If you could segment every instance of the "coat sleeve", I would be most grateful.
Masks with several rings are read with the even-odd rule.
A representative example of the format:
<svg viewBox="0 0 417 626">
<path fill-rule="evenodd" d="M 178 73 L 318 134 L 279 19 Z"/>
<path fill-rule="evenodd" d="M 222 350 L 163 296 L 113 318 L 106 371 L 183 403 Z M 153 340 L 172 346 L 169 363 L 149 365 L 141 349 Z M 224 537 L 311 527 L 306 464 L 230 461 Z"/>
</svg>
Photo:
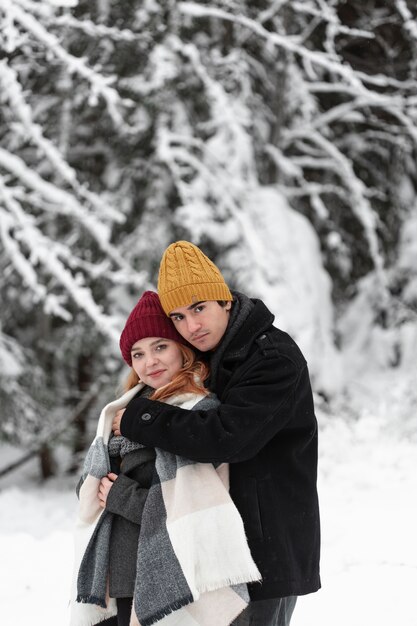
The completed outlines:
<svg viewBox="0 0 417 626">
<path fill-rule="evenodd" d="M 274 356 L 261 356 L 242 371 L 238 381 L 232 384 L 217 408 L 206 410 L 187 410 L 142 398 L 134 398 L 128 405 L 121 422 L 121 431 L 124 436 L 148 446 L 154 446 L 199 462 L 239 462 L 253 457 L 291 418 L 293 407 L 292 401 L 298 385 L 304 374 L 308 378 L 307 367 L 301 367 L 289 357 L 275 354 Z"/>
<path fill-rule="evenodd" d="M 106 509 L 111 512 L 121 516 L 130 521 L 136 524 L 141 524 L 142 515 L 147 496 L 149 490 L 140 486 L 138 482 L 121 473 L 113 484 L 108 494 L 106 505 Z"/>
</svg>

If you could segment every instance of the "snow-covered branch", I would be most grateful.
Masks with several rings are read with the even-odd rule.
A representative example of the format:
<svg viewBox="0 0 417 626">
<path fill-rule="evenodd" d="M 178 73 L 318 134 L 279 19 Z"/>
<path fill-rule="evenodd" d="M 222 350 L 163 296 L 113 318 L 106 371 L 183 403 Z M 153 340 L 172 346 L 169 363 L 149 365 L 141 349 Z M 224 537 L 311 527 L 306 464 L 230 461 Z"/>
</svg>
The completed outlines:
<svg viewBox="0 0 417 626">
<path fill-rule="evenodd" d="M 102 198 L 88 190 L 85 185 L 79 183 L 76 172 L 70 165 L 53 142 L 44 136 L 41 126 L 32 120 L 32 110 L 26 102 L 23 95 L 21 85 L 18 80 L 17 73 L 3 59 L 0 63 L 0 86 L 2 87 L 1 98 L 9 104 L 11 114 L 21 122 L 21 128 L 16 124 L 17 130 L 21 129 L 22 136 L 31 140 L 49 160 L 53 169 L 60 178 L 72 187 L 77 195 L 100 212 L 100 218 L 109 221 L 124 222 L 124 216 Z"/>
<path fill-rule="evenodd" d="M 353 70 L 350 66 L 333 59 L 327 54 L 309 49 L 299 44 L 296 37 L 282 35 L 267 30 L 257 21 L 242 15 L 234 15 L 221 9 L 199 5 L 193 2 L 180 2 L 178 6 L 182 13 L 198 18 L 205 17 L 215 17 L 219 19 L 233 22 L 247 28 L 271 44 L 300 57 L 310 64 L 341 78 L 356 89 L 357 93 L 363 94 L 369 91 L 364 83 L 375 84 L 390 84 L 386 76 L 372 76 Z"/>
<path fill-rule="evenodd" d="M 74 217 L 78 222 L 84 226 L 101 248 L 106 248 L 109 244 L 110 229 L 93 214 L 87 211 L 85 206 L 80 205 L 75 197 L 68 192 L 45 180 L 34 171 L 27 166 L 21 158 L 11 153 L 0 147 L 0 167 L 7 171 L 18 179 L 27 187 L 38 193 L 45 201 L 45 209 L 54 213 L 66 215 Z"/>
<path fill-rule="evenodd" d="M 83 282 L 81 275 L 73 276 L 60 259 L 60 253 L 63 248 L 62 244 L 54 244 L 37 229 L 31 216 L 25 214 L 8 189 L 0 179 L 0 195 L 3 205 L 9 210 L 8 214 L 0 208 L 0 222 L 2 239 L 6 250 L 12 263 L 21 276 L 25 283 L 33 292 L 36 297 L 44 302 L 45 312 L 62 318 L 68 322 L 72 317 L 69 311 L 63 307 L 66 297 L 58 296 L 48 292 L 45 285 L 39 283 L 37 273 L 34 269 L 38 264 L 64 288 L 66 293 L 72 298 L 80 309 L 84 310 L 102 332 L 109 335 L 115 341 L 118 337 L 115 321 L 104 314 L 101 307 L 95 302 L 90 289 Z M 65 256 L 69 256 L 68 250 Z M 21 252 L 24 247 L 25 253 Z"/>
<path fill-rule="evenodd" d="M 417 23 L 407 5 L 405 0 L 395 0 L 395 5 L 399 14 L 402 18 L 404 22 L 404 27 L 405 29 L 413 39 L 417 41 Z"/>
<path fill-rule="evenodd" d="M 307 127 L 317 129 L 328 127 L 334 122 L 338 123 L 349 117 L 353 113 L 370 107 L 381 109 L 399 120 L 403 127 L 409 134 L 413 141 L 417 143 L 417 129 L 410 119 L 403 111 L 405 107 L 407 100 L 398 95 L 386 96 L 368 92 L 365 96 L 357 97 L 347 102 L 334 106 L 314 119 L 308 121 Z M 291 134 L 291 130 L 287 135 L 288 138 Z M 299 129 L 295 129 L 297 134 Z"/>
<path fill-rule="evenodd" d="M 377 231 L 377 222 L 376 215 L 367 198 L 367 193 L 365 185 L 356 175 L 353 169 L 352 162 L 330 141 L 314 130 L 305 131 L 300 130 L 299 134 L 321 148 L 327 154 L 333 159 L 338 168 L 339 175 L 344 184 L 351 194 L 350 208 L 362 225 L 369 244 L 371 255 L 382 284 L 384 287 L 385 283 L 383 272 L 384 262 L 379 247 Z"/>
<path fill-rule="evenodd" d="M 54 215 L 65 215 L 74 219 L 76 223 L 84 227 L 103 252 L 105 257 L 113 261 L 123 272 L 125 282 L 141 287 L 146 278 L 143 273 L 133 271 L 117 249 L 110 242 L 110 228 L 94 213 L 87 210 L 85 206 L 80 204 L 72 194 L 43 179 L 33 170 L 28 168 L 23 160 L 0 147 L 0 167 L 7 171 L 27 187 L 32 190 L 42 198 L 42 206 L 43 210 Z"/>
<path fill-rule="evenodd" d="M 307 196 L 334 195 L 339 197 L 345 201 L 349 200 L 347 191 L 338 185 L 332 184 L 303 182 L 303 184 L 299 186 L 293 187 L 286 185 L 279 184 L 277 186 L 287 198 L 294 198 Z"/>
<path fill-rule="evenodd" d="M 315 17 L 322 21 L 328 22 L 334 30 L 334 34 L 345 34 L 357 38 L 373 39 L 376 37 L 373 33 L 366 30 L 347 27 L 341 24 L 333 7 L 324 2 L 319 2 L 320 7 L 317 8 L 306 2 L 299 2 L 295 0 L 291 2 L 291 9 L 298 13 L 305 14 Z"/>
<path fill-rule="evenodd" d="M 116 27 L 110 27 L 103 24 L 99 24 L 95 23 L 91 20 L 79 20 L 70 15 L 61 15 L 50 20 L 51 25 L 62 27 L 63 26 L 82 31 L 85 34 L 94 38 L 98 38 L 107 37 L 112 40 L 117 41 L 135 42 L 136 41 L 151 41 L 150 35 L 146 33 L 138 33 L 128 29 L 119 29 Z"/>
<path fill-rule="evenodd" d="M 76 57 L 69 53 L 60 43 L 59 39 L 54 35 L 48 32 L 44 26 L 34 16 L 24 9 L 19 0 L 3 0 L 2 9 L 11 20 L 17 23 L 40 42 L 50 54 L 63 63 L 69 74 L 76 74 L 88 82 L 91 90 L 90 97 L 90 105 L 96 105 L 100 96 L 105 101 L 108 112 L 114 123 L 118 127 L 126 127 L 121 111 L 132 105 L 131 101 L 121 97 L 115 88 L 111 86 L 116 80 L 116 76 L 105 76 L 89 66 L 84 58 Z"/>
<path fill-rule="evenodd" d="M 22 253 L 17 243 L 12 235 L 14 222 L 8 212 L 0 207 L 0 234 L 4 249 L 15 269 L 20 275 L 29 289 L 33 292 L 35 299 L 44 300 L 46 296 L 46 287 L 38 282 L 37 276 L 33 266 Z M 62 318 L 68 320 L 72 318 L 65 309 L 61 307 L 56 309 L 56 314 Z M 6 206 L 9 202 L 5 196 L 3 183 L 0 181 L 0 197 Z"/>
</svg>

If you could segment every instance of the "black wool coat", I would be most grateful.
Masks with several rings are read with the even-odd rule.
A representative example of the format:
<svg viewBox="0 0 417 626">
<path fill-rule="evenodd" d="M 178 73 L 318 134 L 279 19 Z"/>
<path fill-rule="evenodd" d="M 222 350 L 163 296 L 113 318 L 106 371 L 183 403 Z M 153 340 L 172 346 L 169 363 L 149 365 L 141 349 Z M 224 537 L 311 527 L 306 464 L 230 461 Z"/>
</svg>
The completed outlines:
<svg viewBox="0 0 417 626">
<path fill-rule="evenodd" d="M 187 410 L 142 398 L 135 398 L 129 403 L 121 422 L 121 433 L 131 440 L 158 447 L 199 462 L 230 462 L 230 493 L 242 517 L 252 555 L 262 575 L 263 582 L 248 586 L 252 600 L 308 594 L 320 588 L 319 566 L 320 540 L 319 510 L 316 485 L 317 473 L 317 426 L 307 365 L 301 351 L 289 335 L 273 326 L 274 316 L 260 300 L 254 300 L 254 307 L 234 338 L 226 348 L 211 387 L 221 402 L 219 407 L 207 411 Z"/>
</svg>

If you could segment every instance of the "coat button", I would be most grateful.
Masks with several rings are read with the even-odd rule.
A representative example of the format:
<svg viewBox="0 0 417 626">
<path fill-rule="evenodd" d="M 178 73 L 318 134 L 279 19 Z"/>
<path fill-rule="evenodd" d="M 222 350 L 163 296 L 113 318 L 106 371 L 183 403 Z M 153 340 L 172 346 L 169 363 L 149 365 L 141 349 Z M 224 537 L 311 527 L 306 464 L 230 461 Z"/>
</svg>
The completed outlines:
<svg viewBox="0 0 417 626">
<path fill-rule="evenodd" d="M 144 413 L 141 417 L 142 420 L 145 421 L 149 421 L 151 418 L 151 414 L 147 413 Z"/>
</svg>

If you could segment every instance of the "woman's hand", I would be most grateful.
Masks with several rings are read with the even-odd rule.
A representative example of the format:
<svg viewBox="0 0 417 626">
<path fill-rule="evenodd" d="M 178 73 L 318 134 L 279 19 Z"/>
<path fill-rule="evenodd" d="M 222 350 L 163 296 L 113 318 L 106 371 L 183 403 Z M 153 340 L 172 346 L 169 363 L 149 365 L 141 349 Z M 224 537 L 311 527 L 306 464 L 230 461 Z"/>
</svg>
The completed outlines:
<svg viewBox="0 0 417 626">
<path fill-rule="evenodd" d="M 114 473 L 109 473 L 107 476 L 102 478 L 100 482 L 98 497 L 99 497 L 100 505 L 103 508 L 105 508 L 107 500 L 108 494 L 115 480 L 117 479 L 117 475 Z"/>
<path fill-rule="evenodd" d="M 125 411 L 125 409 L 120 409 L 116 414 L 113 420 L 112 428 L 112 432 L 113 430 L 115 436 L 119 436 L 121 435 L 120 428 L 120 424 L 123 414 Z"/>
</svg>

